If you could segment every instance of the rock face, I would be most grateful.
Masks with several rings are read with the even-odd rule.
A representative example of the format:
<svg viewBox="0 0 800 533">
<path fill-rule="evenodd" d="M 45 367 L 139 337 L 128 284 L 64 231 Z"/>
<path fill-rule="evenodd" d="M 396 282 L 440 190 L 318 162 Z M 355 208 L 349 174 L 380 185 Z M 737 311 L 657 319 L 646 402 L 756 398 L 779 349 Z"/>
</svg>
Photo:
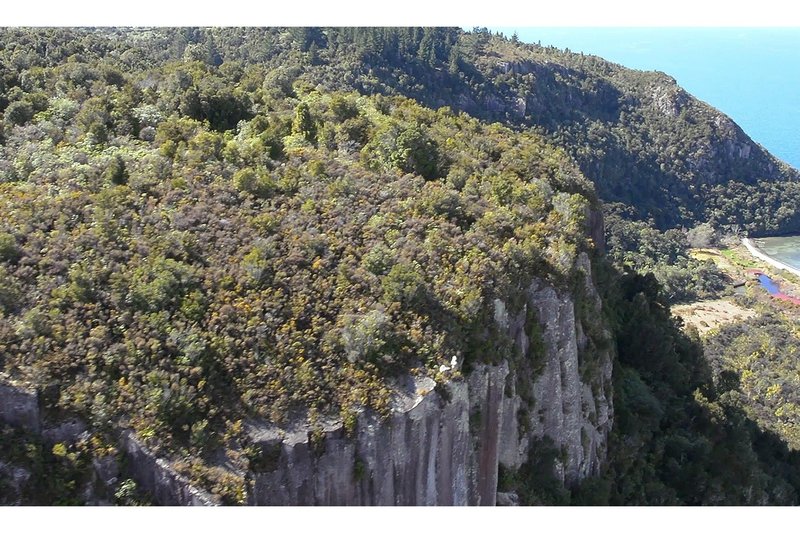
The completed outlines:
<svg viewBox="0 0 800 533">
<path fill-rule="evenodd" d="M 597 473 L 605 457 L 612 416 L 611 389 L 611 352 L 597 348 L 577 316 L 575 302 L 569 295 L 537 281 L 526 289 L 521 309 L 510 313 L 505 302 L 495 301 L 495 320 L 520 354 L 529 354 L 532 343 L 540 347 L 541 368 L 536 373 L 525 373 L 523 364 L 510 368 L 509 362 L 473 365 L 466 379 L 457 377 L 438 389 L 430 378 L 409 379 L 387 420 L 362 411 L 349 435 L 340 422 L 330 422 L 315 433 L 303 425 L 285 430 L 252 422 L 248 430 L 251 440 L 260 448 L 262 459 L 251 474 L 250 505 L 496 505 L 499 466 L 514 470 L 527 462 L 532 445 L 546 438 L 562 452 L 553 473 L 568 486 Z M 599 316 L 601 303 L 592 283 L 589 259 L 582 254 L 576 267 L 583 272 L 582 306 Z M 510 504 L 506 494 L 501 503 Z M 542 338 L 532 339 L 530 332 Z"/>
<path fill-rule="evenodd" d="M 2 376 L 0 376 L 0 422 L 14 426 L 23 427 L 33 432 L 38 433 L 41 427 L 40 414 L 38 404 L 38 397 L 35 391 L 30 391 L 24 388 L 16 386 Z"/>
<path fill-rule="evenodd" d="M 504 400 L 500 462 L 506 467 L 516 469 L 526 462 L 533 442 L 546 440 L 559 450 L 563 459 L 555 465 L 555 473 L 568 487 L 587 477 L 598 473 L 606 454 L 607 439 L 611 430 L 613 409 L 611 394 L 612 357 L 609 349 L 598 349 L 584 333 L 584 326 L 576 316 L 576 305 L 569 296 L 541 283 L 534 283 L 526 290 L 524 307 L 514 316 L 509 316 L 505 325 L 520 353 L 527 353 L 533 340 L 526 332 L 525 314 L 535 308 L 541 330 L 541 341 L 544 346 L 544 363 L 539 375 L 520 375 Z M 592 283 L 588 258 L 583 254 L 578 261 L 578 267 L 584 274 L 583 299 L 595 318 L 600 316 L 600 302 Z M 532 389 L 532 400 L 527 404 L 516 388 L 521 386 Z M 495 302 L 496 306 L 503 307 L 503 302 Z"/>
<path fill-rule="evenodd" d="M 148 449 L 129 431 L 124 431 L 120 439 L 120 448 L 127 454 L 128 473 L 152 496 L 154 501 L 162 505 L 214 505 L 218 502 L 213 496 L 192 486 L 189 481 L 175 471 L 165 459 L 158 457 Z M 70 444 L 88 437 L 87 426 L 83 421 L 75 419 L 64 420 L 47 424 L 47 419 L 43 422 L 36 392 L 14 383 L 0 374 L 0 422 L 23 429 L 41 437 L 45 443 L 65 442 Z M 117 481 L 120 473 L 118 464 L 114 456 L 92 461 L 94 478 L 103 493 L 110 491 Z M 18 497 L 31 474 L 25 468 L 0 462 L 0 479 L 10 480 L 11 488 Z M 107 503 L 95 489 L 95 482 L 87 486 L 84 496 L 85 502 Z"/>
<path fill-rule="evenodd" d="M 606 249 L 605 234 L 603 212 L 598 209 L 590 209 L 587 217 L 588 223 L 589 235 L 596 249 L 600 253 L 605 253 Z"/>
<path fill-rule="evenodd" d="M 70 419 L 51 426 L 43 428 L 41 433 L 45 442 L 52 443 L 67 443 L 72 444 L 78 441 L 82 435 L 88 429 L 86 424 L 82 420 L 74 419 Z"/>
<path fill-rule="evenodd" d="M 0 504 L 5 505 L 22 505 L 22 495 L 24 488 L 31 476 L 31 472 L 20 466 L 10 464 L 0 461 L 0 481 L 5 480 L 6 482 L 4 487 L 5 493 L 0 493 Z"/>
<path fill-rule="evenodd" d="M 121 446 L 127 457 L 132 477 L 152 496 L 154 501 L 162 505 L 174 506 L 179 505 L 213 505 L 217 503 L 212 496 L 203 491 L 192 486 L 189 481 L 173 470 L 166 460 L 158 457 L 150 450 L 145 447 L 130 431 L 123 433 L 121 440 Z M 97 474 L 103 477 L 103 472 L 100 468 Z"/>
<path fill-rule="evenodd" d="M 313 444 L 305 427 L 283 435 L 277 429 L 251 426 L 250 431 L 252 440 L 273 455 L 274 461 L 266 471 L 254 473 L 251 503 L 261 505 L 494 505 L 496 496 L 499 429 L 507 365 L 475 368 L 468 380 L 460 379 L 448 383 L 443 394 L 433 390 L 435 382 L 428 378 L 414 379 L 397 401 L 388 420 L 382 420 L 372 413 L 362 412 L 352 435 L 347 435 L 340 422 L 324 429 L 324 442 Z M 470 410 L 488 413 L 486 418 L 470 419 Z"/>
<path fill-rule="evenodd" d="M 515 302 L 494 301 L 496 327 L 511 347 L 511 354 L 486 358 L 500 363 L 473 363 L 464 378 L 456 367 L 452 379 L 439 387 L 431 378 L 411 377 L 398 386 L 398 396 L 387 419 L 367 410 L 358 414 L 355 426 L 346 430 L 342 421 L 331 421 L 314 431 L 306 425 L 287 428 L 271 427 L 253 420 L 248 426 L 249 438 L 260 451 L 261 460 L 251 463 L 249 504 L 259 505 L 498 505 L 498 466 L 514 470 L 528 462 L 532 451 L 545 442 L 559 450 L 552 473 L 568 487 L 598 472 L 605 457 L 612 417 L 611 386 L 612 357 L 608 333 L 597 326 L 602 304 L 593 284 L 589 259 L 581 253 L 575 267 L 583 276 L 583 284 L 573 290 L 559 290 L 538 280 L 528 285 Z M 197 488 L 139 441 L 130 431 L 121 435 L 121 448 L 126 455 L 130 475 L 161 505 L 215 505 L 216 498 Z M 0 421 L 30 429 L 52 440 L 73 441 L 86 427 L 79 421 L 68 421 L 42 429 L 36 393 L 0 381 Z M 95 463 L 98 476 L 107 486 L 114 483 L 119 472 Z M 512 505 L 519 501 L 514 493 L 501 492 L 499 504 Z"/>
</svg>

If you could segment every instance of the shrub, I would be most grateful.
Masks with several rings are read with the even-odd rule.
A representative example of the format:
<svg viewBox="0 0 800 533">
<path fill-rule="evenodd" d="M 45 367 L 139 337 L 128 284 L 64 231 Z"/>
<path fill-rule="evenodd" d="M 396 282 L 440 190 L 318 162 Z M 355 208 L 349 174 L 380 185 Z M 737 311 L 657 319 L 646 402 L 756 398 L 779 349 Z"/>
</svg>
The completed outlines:
<svg viewBox="0 0 800 533">
<path fill-rule="evenodd" d="M 16 243 L 16 240 L 12 234 L 0 232 L 0 261 L 6 261 L 12 263 L 16 261 L 22 255 Z"/>
<path fill-rule="evenodd" d="M 381 353 L 387 343 L 392 331 L 391 321 L 385 313 L 379 310 L 373 310 L 362 316 L 349 316 L 346 320 L 346 325 L 342 328 L 341 339 L 343 349 L 350 362 L 356 362 L 376 359 Z"/>
<path fill-rule="evenodd" d="M 150 312 L 173 307 L 180 302 L 184 292 L 194 285 L 194 270 L 187 264 L 171 259 L 156 258 L 145 265 L 136 268 L 131 274 L 131 287 L 129 295 L 129 300 L 134 307 L 140 310 Z"/>
<path fill-rule="evenodd" d="M 111 159 L 111 160 L 103 173 L 103 179 L 115 185 L 122 185 L 128 182 L 128 174 L 125 163 L 121 156 L 117 155 Z"/>
<path fill-rule="evenodd" d="M 9 104 L 4 113 L 4 117 L 7 122 L 17 125 L 23 125 L 32 119 L 34 115 L 34 110 L 32 105 L 26 101 L 16 101 Z"/>
<path fill-rule="evenodd" d="M 16 280 L 10 276 L 7 270 L 0 264 L 0 311 L 8 313 L 12 312 L 17 309 L 21 295 L 20 287 Z"/>
<path fill-rule="evenodd" d="M 412 265 L 405 263 L 398 263 L 393 266 L 382 281 L 382 285 L 384 292 L 384 298 L 387 303 L 398 302 L 405 304 L 414 304 L 423 296 L 425 288 L 424 278 L 419 269 Z"/>
<path fill-rule="evenodd" d="M 271 176 L 265 172 L 260 172 L 251 168 L 245 168 L 236 172 L 233 177 L 234 187 L 239 191 L 248 193 L 260 198 L 267 198 L 274 192 L 277 186 Z"/>
</svg>

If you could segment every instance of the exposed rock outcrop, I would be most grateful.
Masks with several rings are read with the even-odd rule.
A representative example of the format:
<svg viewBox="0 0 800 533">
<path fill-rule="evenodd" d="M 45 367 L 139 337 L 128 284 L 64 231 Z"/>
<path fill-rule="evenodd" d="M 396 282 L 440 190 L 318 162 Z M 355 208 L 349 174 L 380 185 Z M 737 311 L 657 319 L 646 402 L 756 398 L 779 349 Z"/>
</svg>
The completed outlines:
<svg viewBox="0 0 800 533">
<path fill-rule="evenodd" d="M 87 426 L 82 420 L 76 419 L 69 419 L 46 427 L 42 429 L 42 436 L 45 442 L 52 443 L 59 443 L 57 442 L 72 444 L 78 441 L 83 433 L 87 431 Z"/>
<path fill-rule="evenodd" d="M 523 375 L 512 381 L 514 389 L 505 398 L 500 463 L 514 470 L 526 462 L 533 442 L 547 438 L 559 449 L 564 460 L 555 466 L 557 476 L 569 486 L 598 472 L 606 454 L 607 437 L 611 429 L 613 408 L 611 397 L 612 356 L 609 349 L 599 350 L 591 347 L 581 322 L 576 316 L 575 303 L 570 296 L 542 283 L 535 282 L 526 290 L 523 308 L 507 319 L 506 327 L 519 353 L 528 354 L 533 340 L 527 332 L 526 315 L 533 309 L 538 319 L 544 350 L 544 363 L 539 375 Z M 596 318 L 600 316 L 600 301 L 592 283 L 589 260 L 584 254 L 579 257 L 578 268 L 584 272 L 585 285 L 583 295 Z M 517 386 L 532 389 L 532 399 L 527 402 L 518 394 Z M 505 305 L 498 301 L 496 307 Z"/>
<path fill-rule="evenodd" d="M 519 506 L 519 498 L 517 494 L 513 492 L 499 492 L 497 495 L 497 506 Z"/>
<path fill-rule="evenodd" d="M 14 426 L 25 428 L 35 433 L 39 433 L 41 426 L 40 413 L 38 405 L 38 396 L 36 392 L 14 383 L 4 376 L 0 374 L 0 422 Z"/>
<path fill-rule="evenodd" d="M 138 484 L 152 496 L 153 500 L 161 505 L 216 505 L 217 501 L 209 494 L 192 486 L 189 481 L 175 471 L 165 459 L 159 457 L 140 442 L 132 432 L 128 431 L 122 434 L 121 443 L 122 449 L 127 455 L 131 476 L 136 480 Z M 104 472 L 97 472 L 102 476 Z"/>
<path fill-rule="evenodd" d="M 502 415 L 504 381 L 509 369 L 504 365 L 476 367 L 467 380 L 457 379 L 445 385 L 443 394 L 434 391 L 435 382 L 428 378 L 414 379 L 404 394 L 399 395 L 389 418 L 384 420 L 369 412 L 361 412 L 353 435 L 347 435 L 340 422 L 324 428 L 323 442 L 313 443 L 310 428 L 303 426 L 285 434 L 277 428 L 250 426 L 251 439 L 275 460 L 265 471 L 254 473 L 251 503 L 262 505 L 494 505 L 497 485 L 497 455 L 500 444 L 499 421 Z M 486 414 L 471 418 L 470 412 Z"/>
<path fill-rule="evenodd" d="M 252 475 L 251 505 L 496 505 L 499 464 L 514 470 L 527 462 L 532 445 L 546 438 L 562 451 L 553 473 L 568 486 L 598 472 L 606 454 L 607 439 L 611 426 L 611 352 L 594 347 L 577 315 L 575 298 L 539 281 L 526 289 L 521 309 L 511 313 L 505 301 L 495 301 L 495 320 L 523 357 L 541 357 L 539 372 L 525 375 L 522 367 L 510 369 L 509 362 L 473 365 L 466 378 L 457 378 L 438 388 L 430 378 L 414 378 L 402 389 L 387 420 L 367 411 L 359 413 L 355 429 L 349 435 L 340 421 L 332 421 L 315 430 L 305 424 L 281 429 L 251 421 L 248 436 L 261 450 L 262 461 Z M 581 296 L 596 319 L 600 314 L 600 300 L 594 288 L 588 257 L 581 255 L 576 266 L 585 276 Z M 530 354 L 534 342 L 544 353 Z M 520 395 L 520 388 L 530 389 L 531 394 Z M 504 494 L 502 504 L 513 504 Z M 531 339 L 534 332 L 542 338 Z"/>
<path fill-rule="evenodd" d="M 145 490 L 150 493 L 154 501 L 162 505 L 214 505 L 218 503 L 213 496 L 191 485 L 189 481 L 175 471 L 165 459 L 158 457 L 138 440 L 129 430 L 121 434 L 120 447 L 127 456 L 128 473 Z M 32 434 L 40 436 L 45 443 L 72 443 L 88 438 L 87 426 L 82 420 L 72 419 L 57 421 L 45 420 L 39 407 L 37 392 L 17 383 L 4 376 L 0 376 L 0 422 L 23 429 Z M 108 503 L 103 497 L 117 483 L 120 474 L 119 465 L 114 456 L 100 457 L 92 461 L 93 481 L 87 485 L 83 500 L 92 503 Z M 30 477 L 30 472 L 21 466 L 0 462 L 0 475 L 9 481 L 16 494 L 21 494 L 22 488 Z"/>
<path fill-rule="evenodd" d="M 581 253 L 575 266 L 585 281 L 573 294 L 536 280 L 529 285 L 514 304 L 496 299 L 494 320 L 517 354 L 496 364 L 474 363 L 462 378 L 457 367 L 449 370 L 455 378 L 439 386 L 430 378 L 410 377 L 400 386 L 390 416 L 383 418 L 371 411 L 360 411 L 354 428 L 347 432 L 341 420 L 331 420 L 314 429 L 306 424 L 281 429 L 253 421 L 247 426 L 250 439 L 260 451 L 261 460 L 251 464 L 249 504 L 261 505 L 498 505 L 498 465 L 514 470 L 527 462 L 534 444 L 545 440 L 560 450 L 552 473 L 568 486 L 598 472 L 605 456 L 613 409 L 610 397 L 612 354 L 587 335 L 579 310 L 588 310 L 594 323 L 601 314 L 601 303 L 593 284 L 589 259 Z M 218 499 L 197 488 L 133 435 L 129 430 L 121 435 L 121 449 L 127 455 L 128 474 L 161 505 L 218 505 Z M 0 382 L 0 421 L 33 429 L 52 441 L 73 441 L 87 428 L 79 421 L 69 421 L 43 428 L 36 393 Z M 105 485 L 114 484 L 119 474 L 115 465 L 95 463 L 96 477 Z M 514 493 L 502 493 L 499 504 L 513 505 L 519 502 Z"/>
<path fill-rule="evenodd" d="M 0 487 L 6 492 L 0 492 L 0 504 L 7 505 L 22 505 L 22 495 L 26 485 L 31 477 L 31 472 L 23 467 L 0 461 L 0 481 L 5 480 L 5 484 L 0 483 Z"/>
</svg>

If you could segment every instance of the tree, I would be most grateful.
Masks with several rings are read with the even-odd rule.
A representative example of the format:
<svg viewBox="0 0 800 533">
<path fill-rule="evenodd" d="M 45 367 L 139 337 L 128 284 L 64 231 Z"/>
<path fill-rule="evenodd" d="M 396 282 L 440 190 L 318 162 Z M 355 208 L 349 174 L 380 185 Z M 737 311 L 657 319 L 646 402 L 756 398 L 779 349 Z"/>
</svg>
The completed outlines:
<svg viewBox="0 0 800 533">
<path fill-rule="evenodd" d="M 259 172 L 249 167 L 240 170 L 235 173 L 233 177 L 234 187 L 240 191 L 249 193 L 257 197 L 264 198 L 268 197 L 275 191 L 276 187 L 274 181 L 270 175 L 264 172 Z"/>
<path fill-rule="evenodd" d="M 398 263 L 392 267 L 382 281 L 382 286 L 384 290 L 384 298 L 387 303 L 398 302 L 408 305 L 412 305 L 418 302 L 425 292 L 425 280 L 420 270 L 416 266 L 405 263 Z"/>
<path fill-rule="evenodd" d="M 11 234 L 3 232 L 0 232 L 0 261 L 14 262 L 21 256 L 20 251 L 17 245 L 15 237 Z"/>
<path fill-rule="evenodd" d="M 422 61 L 427 62 L 430 66 L 435 66 L 437 61 L 435 37 L 432 28 L 425 28 L 422 39 L 419 45 L 418 56 Z"/>
<path fill-rule="evenodd" d="M 323 48 L 327 47 L 327 40 L 321 28 L 317 27 L 299 27 L 290 29 L 295 45 L 303 52 L 308 52 L 313 45 L 318 48 Z"/>
<path fill-rule="evenodd" d="M 392 163 L 398 168 L 406 172 L 415 172 L 427 179 L 436 179 L 440 174 L 440 156 L 436 142 L 429 137 L 418 125 L 402 131 L 397 138 L 397 146 L 391 157 Z"/>
<path fill-rule="evenodd" d="M 703 223 L 696 226 L 687 232 L 686 237 L 691 247 L 696 248 L 707 248 L 716 244 L 716 236 L 714 228 L 708 223 Z"/>
<path fill-rule="evenodd" d="M 459 50 L 457 47 L 453 47 L 450 52 L 448 62 L 448 72 L 452 75 L 456 75 L 460 71 L 461 67 L 461 59 Z"/>
<path fill-rule="evenodd" d="M 34 112 L 32 105 L 26 101 L 15 101 L 8 105 L 5 111 L 4 117 L 7 122 L 17 125 L 22 125 L 29 121 L 33 118 Z"/>
<path fill-rule="evenodd" d="M 301 102 L 296 108 L 294 118 L 292 124 L 292 134 L 300 134 L 308 141 L 313 143 L 316 138 L 316 126 L 311 116 L 308 104 Z"/>
<path fill-rule="evenodd" d="M 105 143 L 108 139 L 108 127 L 111 123 L 111 117 L 104 100 L 98 97 L 94 97 L 85 101 L 81 109 L 76 117 L 76 121 L 81 128 L 90 138 L 94 143 Z"/>
<path fill-rule="evenodd" d="M 115 185 L 121 185 L 127 183 L 128 178 L 128 174 L 125 163 L 120 155 L 116 155 L 110 162 L 103 174 L 104 179 Z"/>
</svg>

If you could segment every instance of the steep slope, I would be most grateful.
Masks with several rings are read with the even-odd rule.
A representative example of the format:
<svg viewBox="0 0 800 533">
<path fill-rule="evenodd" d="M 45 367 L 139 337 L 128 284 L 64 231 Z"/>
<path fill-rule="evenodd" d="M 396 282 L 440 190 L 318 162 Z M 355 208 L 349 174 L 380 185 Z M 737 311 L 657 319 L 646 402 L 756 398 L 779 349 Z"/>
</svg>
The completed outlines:
<svg viewBox="0 0 800 533">
<path fill-rule="evenodd" d="M 601 257 L 605 245 L 601 197 L 628 202 L 634 217 L 654 216 L 660 225 L 695 224 L 710 215 L 720 225 L 767 229 L 792 222 L 795 213 L 769 209 L 779 190 L 790 202 L 794 176 L 709 108 L 693 100 L 662 75 L 635 73 L 599 60 L 450 29 L 188 29 L 122 30 L 4 30 L 0 40 L 2 133 L 0 156 L 0 337 L 2 422 L 28 430 L 2 429 L 15 444 L 0 450 L 0 479 L 14 503 L 39 493 L 75 501 L 134 503 L 144 496 L 159 504 L 458 503 L 500 503 L 792 503 L 798 459 L 749 429 L 735 405 L 717 392 L 694 340 L 678 330 L 652 276 L 620 275 Z M 742 210 L 724 193 L 741 189 L 753 194 Z M 731 456 L 743 457 L 739 476 L 723 471 Z M 50 472 L 65 485 L 39 491 Z M 28 444 L 29 456 L 12 453 Z"/>
<path fill-rule="evenodd" d="M 536 127 L 569 152 L 606 202 L 621 202 L 633 207 L 638 218 L 653 218 L 660 229 L 681 226 L 691 227 L 706 220 L 725 230 L 760 232 L 800 230 L 798 172 L 781 162 L 751 140 L 735 123 L 718 111 L 692 97 L 664 73 L 634 71 L 598 58 L 541 46 L 516 43 L 483 31 L 465 33 L 455 29 L 314 28 L 285 30 L 196 30 L 182 33 L 166 32 L 148 37 L 161 42 L 170 55 L 191 52 L 205 61 L 254 61 L 265 66 L 268 80 L 277 81 L 279 90 L 291 92 L 294 81 L 328 89 L 354 89 L 365 94 L 402 94 L 433 108 L 447 106 L 479 118 L 522 127 Z"/>
<path fill-rule="evenodd" d="M 90 46 L 81 50 L 65 29 L 31 34 L 9 30 L 5 60 L 18 66 L 7 71 L 4 86 L 16 85 L 15 69 L 25 73 L 24 84 L 38 83 L 36 68 L 72 57 L 85 58 L 103 53 L 103 62 L 116 68 L 136 70 L 147 64 L 192 60 L 224 68 L 251 91 L 261 88 L 261 98 L 291 96 L 297 87 L 356 91 L 365 94 L 402 94 L 434 109 L 446 106 L 484 120 L 497 121 L 517 127 L 535 127 L 569 152 L 606 202 L 621 202 L 633 207 L 636 218 L 653 218 L 660 229 L 709 222 L 722 229 L 758 233 L 800 230 L 798 172 L 779 161 L 752 140 L 726 116 L 689 95 L 665 74 L 627 69 L 597 57 L 511 41 L 481 29 L 470 33 L 451 28 L 183 28 L 77 32 Z M 194 94 L 183 97 L 184 111 L 195 118 L 211 120 L 215 127 L 232 127 L 249 104 L 213 87 L 197 87 Z M 158 82 L 156 78 L 138 80 L 141 89 Z M 9 98 L 5 90 L 0 95 L 0 109 Z"/>
<path fill-rule="evenodd" d="M 350 435 L 367 422 L 388 428 L 409 378 L 444 387 L 486 364 L 498 368 L 490 400 L 478 385 L 453 395 L 464 417 L 485 409 L 485 431 L 463 435 L 479 450 L 459 468 L 483 479 L 470 503 L 493 503 L 497 476 L 497 441 L 503 414 L 497 399 L 525 387 L 505 415 L 526 422 L 511 457 L 516 464 L 525 459 L 530 441 L 545 435 L 567 449 L 563 477 L 571 483 L 598 469 L 610 425 L 610 353 L 590 355 L 594 340 L 579 333 L 572 301 L 586 276 L 600 209 L 592 187 L 563 152 L 535 133 L 519 133 L 444 110 L 433 111 L 406 99 L 298 89 L 291 94 L 265 95 L 261 85 L 244 82 L 242 70 L 212 67 L 196 61 L 144 67 L 125 74 L 100 59 L 83 63 L 77 60 L 18 69 L 7 84 L 1 174 L 0 338 L 3 368 L 13 381 L 31 386 L 43 428 L 75 417 L 88 428 L 53 444 L 73 452 L 111 448 L 132 458 L 130 472 L 158 503 L 207 501 L 185 487 L 196 484 L 227 504 L 250 501 L 249 471 L 265 461 L 252 426 L 288 431 L 299 424 L 318 448 L 329 420 L 338 420 Z M 552 300 L 557 317 L 541 316 L 542 323 L 563 322 L 551 340 L 531 339 L 541 307 Z M 533 356 L 539 366 L 555 365 L 544 385 L 531 385 Z M 413 481 L 401 474 L 396 495 L 412 492 Z M 498 305 L 506 305 L 514 326 L 496 318 Z M 98 35 L 84 33 L 87 56 Z M 20 424 L 22 419 L 3 410 L 5 422 Z M 19 60 L 15 50 L 6 49 L 5 61 Z M 554 394 L 552 403 L 536 387 Z"/>
</svg>

